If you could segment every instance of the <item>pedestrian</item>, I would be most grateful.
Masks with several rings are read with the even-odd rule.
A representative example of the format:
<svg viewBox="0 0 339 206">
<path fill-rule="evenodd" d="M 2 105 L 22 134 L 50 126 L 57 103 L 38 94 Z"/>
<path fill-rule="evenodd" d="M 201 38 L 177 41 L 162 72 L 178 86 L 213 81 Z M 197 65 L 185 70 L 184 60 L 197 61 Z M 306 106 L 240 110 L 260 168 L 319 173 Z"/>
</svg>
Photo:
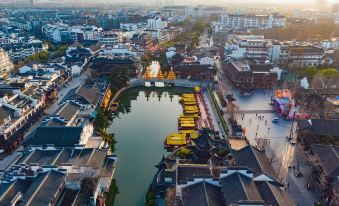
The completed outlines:
<svg viewBox="0 0 339 206">
<path fill-rule="evenodd" d="M 289 182 L 287 182 L 287 188 L 289 188 Z"/>
<path fill-rule="evenodd" d="M 256 112 L 256 116 L 257 118 L 257 114 Z"/>
<path fill-rule="evenodd" d="M 295 165 L 293 165 L 293 170 L 295 170 Z"/>
</svg>

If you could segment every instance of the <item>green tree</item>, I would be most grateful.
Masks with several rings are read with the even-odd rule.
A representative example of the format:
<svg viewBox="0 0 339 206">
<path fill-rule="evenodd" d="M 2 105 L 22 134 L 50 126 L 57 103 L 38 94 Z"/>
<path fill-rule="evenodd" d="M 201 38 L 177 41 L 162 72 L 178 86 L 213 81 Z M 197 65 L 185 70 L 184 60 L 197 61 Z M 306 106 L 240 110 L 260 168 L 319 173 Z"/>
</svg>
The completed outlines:
<svg viewBox="0 0 339 206">
<path fill-rule="evenodd" d="M 216 152 L 219 157 L 225 157 L 229 152 L 227 149 L 223 148 L 220 149 L 216 151 L 218 152 Z"/>
<path fill-rule="evenodd" d="M 49 53 L 46 51 L 41 51 L 29 57 L 28 58 L 26 61 L 26 63 L 31 62 L 47 62 L 49 58 Z"/>
<path fill-rule="evenodd" d="M 122 88 L 127 86 L 128 84 L 129 77 L 128 72 L 128 68 L 126 67 L 116 67 L 112 69 L 109 79 L 110 80 L 111 90 L 113 94 L 120 90 Z"/>
<path fill-rule="evenodd" d="M 110 118 L 111 117 L 107 116 L 107 111 L 106 113 L 105 108 L 101 107 L 98 111 L 94 122 L 94 126 L 97 131 L 101 132 L 103 131 L 109 126 L 110 122 Z"/>
<path fill-rule="evenodd" d="M 117 142 L 115 136 L 115 134 L 108 134 L 107 132 L 103 131 L 102 134 L 101 134 L 104 141 L 107 142 L 112 153 L 114 153 L 116 150 L 115 146 Z"/>
<path fill-rule="evenodd" d="M 318 73 L 322 75 L 326 78 L 338 78 L 339 74 L 338 76 L 338 71 L 336 69 L 332 68 L 326 68 L 328 69 L 324 69 L 318 70 L 317 74 Z"/>
<path fill-rule="evenodd" d="M 183 159 L 187 157 L 190 153 L 191 155 L 191 150 L 189 148 L 185 147 L 181 147 L 177 152 L 176 154 L 179 158 Z"/>
<path fill-rule="evenodd" d="M 114 202 L 117 194 L 119 194 L 119 190 L 116 182 L 116 179 L 112 179 L 111 184 L 110 182 L 109 190 L 106 194 L 106 200 L 105 202 L 107 206 L 111 206 L 114 205 Z"/>
<path fill-rule="evenodd" d="M 313 66 L 309 66 L 304 72 L 304 75 L 309 79 L 313 79 L 313 78 L 317 72 L 317 68 Z"/>
<path fill-rule="evenodd" d="M 150 185 L 147 192 L 146 197 L 146 206 L 154 206 L 158 205 L 156 203 L 156 196 L 154 192 L 152 191 L 151 186 L 152 185 Z"/>
<path fill-rule="evenodd" d="M 314 202 L 314 206 L 321 206 L 323 205 L 319 202 Z"/>
<path fill-rule="evenodd" d="M 62 45 L 58 47 L 56 51 L 56 55 L 59 57 L 61 57 L 65 55 L 66 53 L 67 48 L 68 50 L 68 46 L 66 45 Z"/>
</svg>

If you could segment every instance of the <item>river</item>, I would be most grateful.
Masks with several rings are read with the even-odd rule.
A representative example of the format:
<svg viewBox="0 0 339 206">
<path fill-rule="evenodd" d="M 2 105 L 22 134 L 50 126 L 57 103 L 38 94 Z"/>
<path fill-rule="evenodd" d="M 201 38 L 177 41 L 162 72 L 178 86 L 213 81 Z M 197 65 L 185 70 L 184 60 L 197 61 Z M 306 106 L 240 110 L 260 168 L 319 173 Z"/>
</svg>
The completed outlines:
<svg viewBox="0 0 339 206">
<path fill-rule="evenodd" d="M 117 140 L 116 151 L 117 158 L 116 167 L 114 178 L 116 179 L 119 192 L 114 203 L 115 206 L 137 206 L 145 205 L 145 197 L 148 188 L 156 171 L 155 165 L 161 160 L 162 155 L 167 155 L 167 153 L 163 148 L 163 142 L 165 137 L 169 134 L 178 130 L 177 119 L 182 112 L 182 108 L 179 102 L 180 96 L 183 92 L 191 92 L 191 89 L 160 89 L 152 90 L 140 87 L 126 90 L 119 99 L 119 107 L 117 115 L 112 124 L 108 129 L 108 132 L 114 132 Z"/>
</svg>

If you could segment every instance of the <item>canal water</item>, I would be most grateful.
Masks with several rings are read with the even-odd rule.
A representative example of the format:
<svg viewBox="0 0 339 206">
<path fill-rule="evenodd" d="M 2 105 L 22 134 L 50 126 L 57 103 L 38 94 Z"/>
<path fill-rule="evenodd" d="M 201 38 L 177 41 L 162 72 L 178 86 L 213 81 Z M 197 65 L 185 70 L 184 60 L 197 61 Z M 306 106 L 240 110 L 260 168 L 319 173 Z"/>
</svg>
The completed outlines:
<svg viewBox="0 0 339 206">
<path fill-rule="evenodd" d="M 112 124 L 107 131 L 114 133 L 117 140 L 116 150 L 117 160 L 114 178 L 116 179 L 119 192 L 114 203 L 115 206 L 140 206 L 145 205 L 145 196 L 156 170 L 155 166 L 160 160 L 163 155 L 167 156 L 167 152 L 163 149 L 163 143 L 165 136 L 178 130 L 177 123 L 178 116 L 182 113 L 182 108 L 179 102 L 180 96 L 183 92 L 191 92 L 191 89 L 160 89 L 152 90 L 142 87 L 130 89 L 119 98 L 119 107 L 117 115 Z"/>
</svg>

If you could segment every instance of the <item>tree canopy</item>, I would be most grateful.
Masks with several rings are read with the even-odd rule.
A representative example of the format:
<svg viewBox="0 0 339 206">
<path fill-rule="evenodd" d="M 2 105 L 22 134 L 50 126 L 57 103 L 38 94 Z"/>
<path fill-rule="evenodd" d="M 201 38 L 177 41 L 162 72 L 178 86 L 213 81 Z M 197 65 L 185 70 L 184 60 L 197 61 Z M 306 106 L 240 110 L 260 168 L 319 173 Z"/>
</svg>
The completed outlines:
<svg viewBox="0 0 339 206">
<path fill-rule="evenodd" d="M 195 48 L 199 43 L 201 34 L 203 33 L 205 28 L 209 27 L 209 26 L 208 22 L 204 19 L 200 19 L 196 21 L 196 22 L 192 24 L 190 20 L 191 19 L 186 19 L 183 24 L 183 32 L 176 35 L 171 41 L 167 41 L 160 44 L 160 48 L 166 48 L 171 47 L 177 45 L 187 45 L 187 48 Z"/>
<path fill-rule="evenodd" d="M 96 130 L 100 131 L 104 131 L 110 124 L 110 123 L 113 119 L 112 113 L 109 110 L 102 107 L 99 109 L 98 110 L 95 121 L 94 120 L 94 125 L 96 129 Z"/>
<path fill-rule="evenodd" d="M 126 87 L 129 79 L 128 70 L 128 68 L 126 67 L 117 67 L 113 68 L 109 77 L 110 84 L 111 86 L 111 90 L 113 94 L 120 90 L 121 88 Z"/>
<path fill-rule="evenodd" d="M 65 55 L 66 53 L 67 48 L 68 50 L 68 46 L 66 45 L 63 45 L 59 46 L 56 50 L 56 55 L 59 57 L 61 57 Z"/>
<path fill-rule="evenodd" d="M 37 61 L 42 62 L 47 62 L 49 58 L 49 53 L 46 51 L 41 51 L 37 53 L 29 57 L 28 57 L 27 61 L 29 62 L 33 62 Z"/>
<path fill-rule="evenodd" d="M 283 41 L 295 39 L 296 40 L 302 41 L 319 40 L 332 38 L 334 36 L 339 34 L 339 28 L 332 19 L 322 19 L 316 22 L 307 23 L 303 22 L 299 23 L 291 23 L 285 26 L 285 27 L 269 29 L 265 30 L 258 30 L 254 32 L 255 34 L 262 35 L 269 39 L 277 39 Z"/>
<path fill-rule="evenodd" d="M 313 79 L 316 76 L 320 76 L 324 78 L 338 78 L 339 76 L 338 71 L 334 68 L 332 68 L 328 66 L 324 65 L 320 65 L 319 68 L 313 67 L 315 66 L 310 66 L 302 72 L 304 76 L 305 76 L 309 79 Z"/>
<path fill-rule="evenodd" d="M 178 150 L 176 155 L 179 157 L 183 159 L 186 158 L 190 153 L 191 155 L 191 151 L 190 149 L 185 147 L 182 147 Z"/>
<path fill-rule="evenodd" d="M 144 66 L 148 66 L 150 65 L 152 61 L 158 61 L 161 67 L 162 71 L 169 71 L 169 66 L 167 58 L 165 52 L 160 52 L 158 55 L 150 54 L 143 56 L 141 60 Z"/>
</svg>

